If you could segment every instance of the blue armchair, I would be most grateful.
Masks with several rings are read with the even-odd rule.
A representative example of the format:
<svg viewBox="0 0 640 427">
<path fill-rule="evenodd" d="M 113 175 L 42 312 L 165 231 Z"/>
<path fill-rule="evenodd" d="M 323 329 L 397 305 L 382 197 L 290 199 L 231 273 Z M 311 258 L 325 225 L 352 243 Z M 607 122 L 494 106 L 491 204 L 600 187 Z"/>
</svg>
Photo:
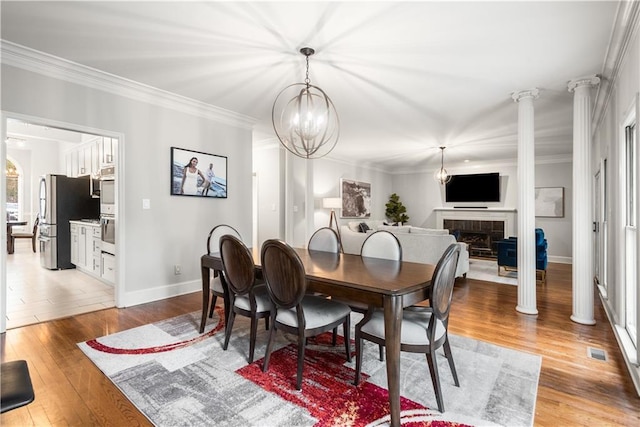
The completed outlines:
<svg viewBox="0 0 640 427">
<path fill-rule="evenodd" d="M 497 262 L 498 266 L 498 274 L 501 275 L 502 270 L 509 271 L 517 270 L 517 237 L 510 237 L 497 242 L 498 254 Z M 536 264 L 537 280 L 542 283 L 546 283 L 546 272 L 548 260 L 547 257 L 547 241 L 544 236 L 544 231 L 537 227 L 535 230 L 536 254 Z"/>
</svg>

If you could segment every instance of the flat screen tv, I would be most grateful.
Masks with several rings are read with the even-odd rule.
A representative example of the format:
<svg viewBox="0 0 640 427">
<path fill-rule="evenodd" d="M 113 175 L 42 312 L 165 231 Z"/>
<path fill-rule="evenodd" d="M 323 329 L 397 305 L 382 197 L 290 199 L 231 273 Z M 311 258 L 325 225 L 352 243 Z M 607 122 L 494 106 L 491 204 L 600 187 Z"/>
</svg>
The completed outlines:
<svg viewBox="0 0 640 427">
<path fill-rule="evenodd" d="M 453 175 L 450 181 L 446 184 L 445 193 L 446 202 L 500 202 L 500 184 L 499 173 L 494 173 L 473 174 L 463 175 Z"/>
</svg>

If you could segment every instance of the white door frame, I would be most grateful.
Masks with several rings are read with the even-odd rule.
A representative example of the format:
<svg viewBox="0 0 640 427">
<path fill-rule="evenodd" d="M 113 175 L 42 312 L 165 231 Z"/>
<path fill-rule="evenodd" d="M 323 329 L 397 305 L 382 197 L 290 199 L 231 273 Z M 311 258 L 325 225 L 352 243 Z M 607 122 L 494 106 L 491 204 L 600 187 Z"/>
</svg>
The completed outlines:
<svg viewBox="0 0 640 427">
<path fill-rule="evenodd" d="M 125 228 L 124 215 L 117 213 L 124 213 L 124 134 L 100 129 L 17 113 L 5 111 L 0 111 L 0 136 L 2 143 L 0 147 L 0 160 L 5 166 L 7 155 L 5 140 L 7 136 L 7 120 L 14 119 L 35 124 L 63 129 L 76 132 L 105 136 L 118 139 L 116 159 L 115 158 L 117 186 L 116 190 L 117 210 L 116 214 L 118 219 L 116 226 L 116 281 L 114 285 L 114 297 L 116 307 L 122 307 L 124 294 L 125 248 L 125 239 L 124 232 Z M 3 248 L 0 252 L 0 333 L 6 332 L 7 297 L 7 280 L 6 271 L 7 251 Z M 0 188 L 0 205 L 3 211 L 6 210 L 6 183 L 3 178 Z M 0 221 L 2 244 L 6 246 L 6 215 L 0 215 L 2 217 Z"/>
</svg>

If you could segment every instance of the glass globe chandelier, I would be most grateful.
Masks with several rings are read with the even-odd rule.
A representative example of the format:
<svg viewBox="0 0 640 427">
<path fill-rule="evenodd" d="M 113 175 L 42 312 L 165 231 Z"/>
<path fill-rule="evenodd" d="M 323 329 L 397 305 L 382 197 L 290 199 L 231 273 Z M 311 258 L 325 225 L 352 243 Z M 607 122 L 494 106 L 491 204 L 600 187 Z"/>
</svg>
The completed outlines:
<svg viewBox="0 0 640 427">
<path fill-rule="evenodd" d="M 444 185 L 450 181 L 451 180 L 451 176 L 444 167 L 444 151 L 446 147 L 442 146 L 440 147 L 439 147 L 441 151 L 441 168 L 435 172 L 434 177 L 437 182 L 442 185 Z"/>
<path fill-rule="evenodd" d="M 339 119 L 333 103 L 326 93 L 320 88 L 311 84 L 309 76 L 309 57 L 315 53 L 314 49 L 305 47 L 299 50 L 306 58 L 306 77 L 304 83 L 294 83 L 284 88 L 275 99 L 272 110 L 272 121 L 275 132 L 282 145 L 293 154 L 302 158 L 311 159 L 323 157 L 333 150 L 339 138 Z"/>
</svg>

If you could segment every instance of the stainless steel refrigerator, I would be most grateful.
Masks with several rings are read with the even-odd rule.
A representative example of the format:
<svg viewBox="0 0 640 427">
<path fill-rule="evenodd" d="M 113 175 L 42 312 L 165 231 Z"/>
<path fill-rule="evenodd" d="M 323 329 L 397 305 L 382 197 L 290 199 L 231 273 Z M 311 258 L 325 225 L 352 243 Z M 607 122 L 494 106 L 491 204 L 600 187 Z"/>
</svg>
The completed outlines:
<svg viewBox="0 0 640 427">
<path fill-rule="evenodd" d="M 40 179 L 39 196 L 40 233 L 39 240 L 41 265 L 50 270 L 75 268 L 70 259 L 71 253 L 70 220 L 89 219 L 98 219 L 100 214 L 100 199 L 92 198 L 90 191 L 90 176 L 74 178 L 61 175 L 47 174 Z"/>
</svg>

